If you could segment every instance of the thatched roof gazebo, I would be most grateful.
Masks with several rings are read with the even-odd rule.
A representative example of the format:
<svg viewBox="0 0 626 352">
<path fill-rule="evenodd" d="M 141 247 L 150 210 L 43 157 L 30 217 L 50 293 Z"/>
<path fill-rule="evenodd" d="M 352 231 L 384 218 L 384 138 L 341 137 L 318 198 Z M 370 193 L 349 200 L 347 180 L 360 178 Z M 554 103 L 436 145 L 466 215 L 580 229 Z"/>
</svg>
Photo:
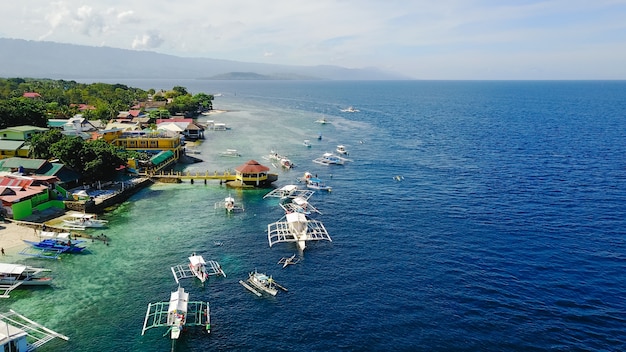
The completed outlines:
<svg viewBox="0 0 626 352">
<path fill-rule="evenodd" d="M 266 187 L 278 179 L 278 175 L 267 173 L 271 169 L 254 160 L 249 160 L 248 162 L 235 168 L 236 173 L 236 177 L 235 181 L 230 182 L 226 185 L 233 187 Z"/>
</svg>

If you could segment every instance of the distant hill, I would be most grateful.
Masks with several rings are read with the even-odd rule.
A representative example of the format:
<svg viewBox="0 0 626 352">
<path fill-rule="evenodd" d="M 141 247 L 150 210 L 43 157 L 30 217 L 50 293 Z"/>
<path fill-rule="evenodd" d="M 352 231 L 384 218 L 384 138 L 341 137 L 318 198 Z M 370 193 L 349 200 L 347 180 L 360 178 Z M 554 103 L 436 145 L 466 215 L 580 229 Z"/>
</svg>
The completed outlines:
<svg viewBox="0 0 626 352">
<path fill-rule="evenodd" d="M 102 47 L 96 47 L 38 41 L 0 38 L 0 77 L 18 77 L 64 79 L 115 79 L 119 78 L 148 79 L 298 79 L 347 80 L 400 80 L 413 78 L 372 68 L 352 69 L 335 66 L 298 66 L 265 64 L 203 58 L 186 58 L 146 51 L 139 51 Z"/>
</svg>

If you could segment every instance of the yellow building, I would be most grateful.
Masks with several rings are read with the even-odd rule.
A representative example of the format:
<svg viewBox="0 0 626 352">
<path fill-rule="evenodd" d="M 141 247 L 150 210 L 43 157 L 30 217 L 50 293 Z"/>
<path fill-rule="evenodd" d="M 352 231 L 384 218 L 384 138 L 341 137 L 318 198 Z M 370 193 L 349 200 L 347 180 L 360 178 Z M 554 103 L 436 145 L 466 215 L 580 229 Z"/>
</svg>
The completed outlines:
<svg viewBox="0 0 626 352">
<path fill-rule="evenodd" d="M 175 133 L 169 133 L 161 131 L 154 132 L 138 131 L 125 131 L 114 137 L 112 136 L 108 136 L 111 140 L 109 142 L 117 147 L 140 152 L 144 152 L 153 155 L 163 151 L 171 151 L 177 159 L 180 157 L 182 148 L 182 143 L 180 135 Z"/>
</svg>

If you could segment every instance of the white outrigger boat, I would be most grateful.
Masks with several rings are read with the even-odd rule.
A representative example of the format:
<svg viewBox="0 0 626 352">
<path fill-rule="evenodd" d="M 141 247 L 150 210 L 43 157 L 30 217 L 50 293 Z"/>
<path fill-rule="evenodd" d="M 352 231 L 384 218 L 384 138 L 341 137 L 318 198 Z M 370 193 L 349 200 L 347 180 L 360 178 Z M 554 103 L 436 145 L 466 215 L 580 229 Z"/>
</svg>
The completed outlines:
<svg viewBox="0 0 626 352">
<path fill-rule="evenodd" d="M 189 301 L 189 295 L 182 287 L 178 287 L 177 291 L 172 292 L 170 298 L 169 302 L 163 302 L 149 303 L 148 306 L 143 326 L 142 333 L 143 336 L 146 330 L 156 327 L 168 326 L 171 339 L 174 340 L 178 339 L 184 327 L 189 326 L 204 326 L 210 334 L 210 317 L 209 302 L 195 301 Z"/>
<path fill-rule="evenodd" d="M 206 263 L 202 256 L 193 253 L 189 258 L 189 263 L 185 265 L 183 264 L 178 265 L 170 268 L 177 284 L 179 284 L 179 280 L 186 278 L 191 278 L 196 277 L 203 283 L 211 276 L 221 276 L 226 277 L 226 275 L 218 262 L 210 260 Z"/>
<path fill-rule="evenodd" d="M 241 157 L 241 154 L 235 149 L 226 149 L 226 151 L 220 153 L 220 156 L 223 157 Z"/>
<path fill-rule="evenodd" d="M 262 296 L 262 292 L 275 296 L 278 292 L 277 287 L 284 291 L 288 291 L 286 288 L 276 283 L 274 279 L 270 276 L 269 277 L 263 273 L 258 273 L 255 269 L 255 271 L 249 273 L 249 277 L 246 281 L 240 280 L 239 283 L 251 292 L 260 297 Z"/>
<path fill-rule="evenodd" d="M 313 162 L 323 165 L 342 165 L 346 162 L 351 160 L 338 156 L 330 152 L 326 152 L 328 153 L 325 153 L 320 157 L 313 160 Z"/>
<path fill-rule="evenodd" d="M 282 242 L 295 242 L 300 250 L 306 249 L 306 242 L 309 241 L 327 240 L 333 242 L 321 221 L 307 219 L 305 214 L 294 212 L 287 214 L 277 222 L 269 224 L 267 229 L 269 246 Z"/>
<path fill-rule="evenodd" d="M 295 167 L 295 166 L 289 158 L 280 154 L 276 153 L 275 151 L 271 151 L 267 158 L 269 160 L 273 162 L 277 162 L 281 167 L 288 169 Z"/>
<path fill-rule="evenodd" d="M 272 197 L 275 198 L 279 198 L 282 200 L 293 199 L 299 197 L 303 198 L 307 201 L 314 193 L 314 191 L 306 189 L 299 189 L 297 185 L 286 185 L 282 187 L 275 189 L 263 196 L 263 198 L 268 198 Z"/>
<path fill-rule="evenodd" d="M 224 199 L 224 201 L 214 203 L 214 208 L 217 209 L 223 208 L 224 209 L 228 212 L 232 212 L 243 211 L 245 210 L 243 206 L 241 205 L 236 204 L 235 199 L 230 195 Z"/>
<path fill-rule="evenodd" d="M 63 227 L 71 229 L 79 230 L 83 230 L 86 228 L 99 228 L 106 227 L 108 222 L 107 220 L 98 219 L 96 214 L 76 213 L 71 213 L 67 215 L 71 218 L 63 220 Z"/>
<path fill-rule="evenodd" d="M 9 312 L 0 314 L 0 350 L 5 351 L 27 351 L 25 352 L 33 351 L 56 338 L 68 341 L 69 337 L 58 333 L 20 314 L 13 310 L 9 310 Z"/>
<path fill-rule="evenodd" d="M 290 201 L 286 201 L 279 203 L 280 207 L 287 213 L 296 212 L 301 213 L 306 215 L 310 215 L 314 213 L 322 214 L 319 210 L 309 203 L 308 200 L 302 197 L 295 197 Z"/>
<path fill-rule="evenodd" d="M 52 284 L 52 278 L 48 276 L 42 276 L 39 274 L 46 272 L 50 272 L 50 269 L 40 268 L 22 265 L 20 264 L 0 263 L 0 298 L 8 298 L 11 291 L 21 286 L 43 286 Z"/>
</svg>

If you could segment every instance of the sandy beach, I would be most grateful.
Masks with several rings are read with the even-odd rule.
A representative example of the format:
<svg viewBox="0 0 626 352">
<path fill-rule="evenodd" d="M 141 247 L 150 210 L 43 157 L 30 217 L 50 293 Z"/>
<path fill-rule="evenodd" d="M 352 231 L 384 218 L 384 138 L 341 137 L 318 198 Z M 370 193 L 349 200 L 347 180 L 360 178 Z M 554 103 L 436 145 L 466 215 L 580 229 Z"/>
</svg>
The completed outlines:
<svg viewBox="0 0 626 352">
<path fill-rule="evenodd" d="M 7 259 L 11 257 L 16 257 L 19 251 L 27 245 L 21 240 L 30 240 L 37 241 L 38 239 L 34 228 L 7 221 L 0 224 L 0 247 L 4 249 Z"/>
</svg>

